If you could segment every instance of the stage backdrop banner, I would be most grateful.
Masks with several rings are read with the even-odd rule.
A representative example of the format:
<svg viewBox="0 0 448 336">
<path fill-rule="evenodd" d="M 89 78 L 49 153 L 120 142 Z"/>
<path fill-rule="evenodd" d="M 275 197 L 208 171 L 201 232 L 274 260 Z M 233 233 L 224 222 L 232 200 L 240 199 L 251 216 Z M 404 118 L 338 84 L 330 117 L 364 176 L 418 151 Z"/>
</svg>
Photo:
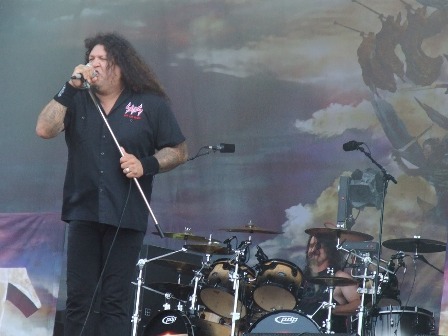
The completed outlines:
<svg viewBox="0 0 448 336">
<path fill-rule="evenodd" d="M 60 219 L 60 215 L 51 213 L 40 214 L 30 213 L 0 214 L 0 336 L 35 336 L 52 335 L 55 321 L 56 306 L 61 275 L 65 236 L 65 225 Z"/>
</svg>

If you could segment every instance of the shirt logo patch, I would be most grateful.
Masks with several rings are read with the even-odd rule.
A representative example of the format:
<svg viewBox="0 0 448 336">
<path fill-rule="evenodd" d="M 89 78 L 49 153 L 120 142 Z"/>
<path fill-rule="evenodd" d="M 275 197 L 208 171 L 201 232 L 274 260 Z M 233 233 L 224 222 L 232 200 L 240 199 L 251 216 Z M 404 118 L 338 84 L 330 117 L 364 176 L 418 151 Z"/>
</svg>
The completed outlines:
<svg viewBox="0 0 448 336">
<path fill-rule="evenodd" d="M 138 106 L 133 105 L 131 102 L 129 102 L 126 107 L 126 111 L 125 112 L 124 117 L 134 119 L 138 119 L 139 121 L 142 117 L 140 116 L 143 111 L 143 105 L 141 104 Z"/>
</svg>

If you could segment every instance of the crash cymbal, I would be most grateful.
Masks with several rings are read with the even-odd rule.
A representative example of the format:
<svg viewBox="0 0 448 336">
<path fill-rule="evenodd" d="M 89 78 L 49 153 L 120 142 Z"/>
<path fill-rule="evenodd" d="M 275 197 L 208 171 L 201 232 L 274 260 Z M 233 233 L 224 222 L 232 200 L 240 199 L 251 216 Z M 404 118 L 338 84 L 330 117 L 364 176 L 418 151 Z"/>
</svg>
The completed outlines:
<svg viewBox="0 0 448 336">
<path fill-rule="evenodd" d="M 194 241 L 203 242 L 210 242 L 208 241 L 216 242 L 220 242 L 217 240 L 200 236 L 194 235 L 192 233 L 180 232 L 164 232 L 165 237 L 170 238 L 177 239 Z M 152 234 L 156 235 L 160 235 L 159 234 L 158 232 L 152 232 Z"/>
<path fill-rule="evenodd" d="M 206 244 L 190 244 L 184 245 L 184 249 L 185 248 L 190 251 L 212 255 L 210 254 L 227 255 L 234 253 L 225 245 L 223 245 L 219 243 L 210 243 Z"/>
<path fill-rule="evenodd" d="M 410 252 L 421 253 L 444 252 L 446 249 L 446 243 L 434 240 L 417 238 L 403 238 L 401 239 L 393 239 L 384 241 L 382 245 L 387 248 L 397 251 Z"/>
<path fill-rule="evenodd" d="M 373 236 L 363 233 L 344 229 L 340 229 L 326 228 L 318 227 L 320 228 L 310 228 L 305 230 L 305 234 L 306 233 L 313 236 L 329 236 L 334 238 L 338 238 L 343 241 L 368 241 L 373 240 Z"/>
<path fill-rule="evenodd" d="M 166 259 L 161 259 L 157 260 L 152 261 L 158 265 L 165 266 L 176 269 L 177 273 L 188 274 L 194 274 L 194 271 L 200 268 L 201 267 L 194 264 L 193 264 L 181 261 Z"/>
<path fill-rule="evenodd" d="M 164 293 L 170 293 L 177 299 L 183 300 L 187 300 L 189 296 L 193 291 L 193 287 L 189 285 L 186 285 L 174 283 L 152 283 L 148 285 L 148 287 L 159 292 Z"/>
<path fill-rule="evenodd" d="M 329 276 L 319 276 L 317 277 L 311 277 L 307 279 L 309 282 L 321 285 L 330 286 L 334 287 L 335 286 L 344 286 L 357 285 L 358 283 L 356 280 L 348 278 L 343 277 Z"/>
<path fill-rule="evenodd" d="M 234 232 L 251 233 L 255 233 L 274 234 L 280 234 L 284 232 L 266 229 L 259 227 L 252 223 L 252 221 L 249 221 L 249 223 L 243 227 L 235 228 L 229 228 L 219 229 L 229 232 Z"/>
</svg>

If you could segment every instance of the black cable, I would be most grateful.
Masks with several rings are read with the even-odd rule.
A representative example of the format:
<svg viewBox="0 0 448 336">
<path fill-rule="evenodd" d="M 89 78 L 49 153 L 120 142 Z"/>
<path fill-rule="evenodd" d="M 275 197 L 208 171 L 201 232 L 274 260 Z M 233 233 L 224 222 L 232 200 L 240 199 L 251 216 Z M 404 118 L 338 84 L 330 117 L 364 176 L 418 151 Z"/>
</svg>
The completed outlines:
<svg viewBox="0 0 448 336">
<path fill-rule="evenodd" d="M 87 315 L 80 333 L 79 336 L 82 336 L 88 321 L 97 296 L 99 287 L 101 282 L 111 253 L 117 237 L 119 231 L 121 227 L 122 221 L 130 196 L 132 188 L 132 181 L 129 180 L 129 186 L 128 191 L 123 208 L 121 213 L 119 222 L 115 233 L 112 241 L 106 258 L 99 278 L 94 291 Z"/>
</svg>

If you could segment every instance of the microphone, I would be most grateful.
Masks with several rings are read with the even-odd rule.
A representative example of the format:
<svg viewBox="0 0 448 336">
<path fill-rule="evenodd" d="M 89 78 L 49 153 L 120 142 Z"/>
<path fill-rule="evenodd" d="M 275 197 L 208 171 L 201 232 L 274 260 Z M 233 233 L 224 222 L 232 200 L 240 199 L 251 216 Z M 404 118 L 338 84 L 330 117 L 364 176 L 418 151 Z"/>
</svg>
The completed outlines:
<svg viewBox="0 0 448 336">
<path fill-rule="evenodd" d="M 84 78 L 82 74 L 78 73 L 75 74 L 70 77 L 70 79 L 73 79 L 84 80 Z"/>
<path fill-rule="evenodd" d="M 219 151 L 222 153 L 234 153 L 235 151 L 235 144 L 230 144 L 220 143 L 219 145 L 211 146 L 206 146 L 206 148 L 211 149 L 214 151 L 220 150 Z"/>
<path fill-rule="evenodd" d="M 400 251 L 398 253 L 391 256 L 391 259 L 402 259 L 407 255 L 404 252 Z"/>
<path fill-rule="evenodd" d="M 84 76 L 80 73 L 77 73 L 73 75 L 69 78 L 72 79 L 84 80 Z M 95 70 L 92 75 L 92 79 L 93 78 L 97 76 L 97 72 Z"/>
<path fill-rule="evenodd" d="M 256 248 L 257 248 L 257 252 L 256 252 L 255 256 L 258 262 L 261 263 L 269 259 L 267 255 L 264 252 L 261 247 L 257 245 Z"/>
<path fill-rule="evenodd" d="M 346 151 L 350 151 L 357 150 L 361 147 L 360 146 L 364 144 L 363 142 L 358 142 L 354 140 L 352 140 L 343 144 L 343 150 Z"/>
</svg>

